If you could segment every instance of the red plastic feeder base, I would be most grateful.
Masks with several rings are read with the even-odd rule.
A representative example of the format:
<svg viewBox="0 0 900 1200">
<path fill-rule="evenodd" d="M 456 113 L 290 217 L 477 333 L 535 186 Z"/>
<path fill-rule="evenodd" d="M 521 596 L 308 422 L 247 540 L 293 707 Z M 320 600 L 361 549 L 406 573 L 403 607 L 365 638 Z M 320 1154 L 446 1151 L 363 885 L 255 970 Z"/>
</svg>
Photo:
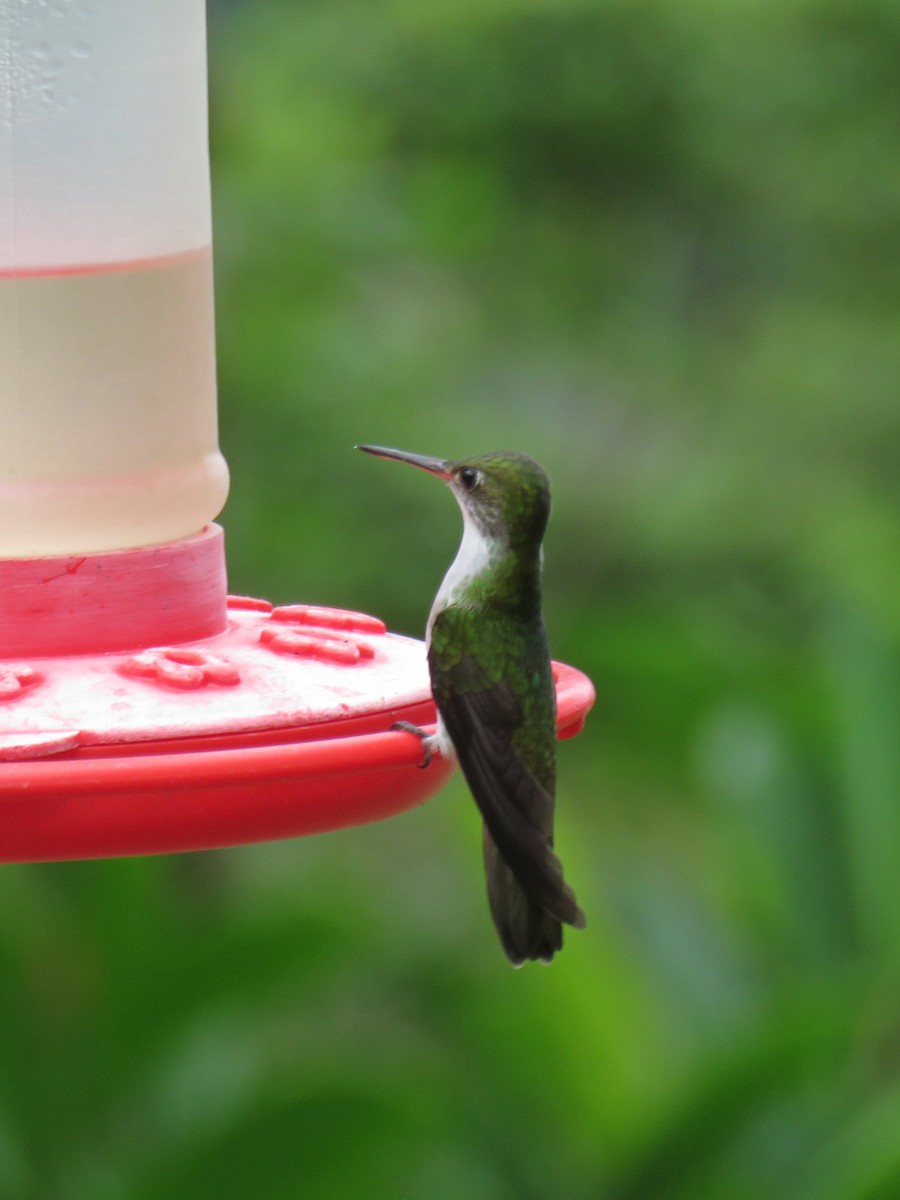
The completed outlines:
<svg viewBox="0 0 900 1200">
<path fill-rule="evenodd" d="M 196 850 L 315 833 L 388 817 L 422 802 L 446 783 L 453 765 L 437 757 L 422 771 L 420 741 L 413 735 L 389 730 L 398 719 L 426 726 L 434 720 L 423 643 L 388 633 L 380 620 L 364 614 L 304 605 L 275 607 L 263 600 L 226 596 L 222 530 L 213 525 L 194 538 L 165 546 L 69 558 L 0 561 L 0 861 L 40 861 Z M 556 665 L 559 736 L 577 734 L 595 697 L 590 680 L 570 667 Z"/>
</svg>

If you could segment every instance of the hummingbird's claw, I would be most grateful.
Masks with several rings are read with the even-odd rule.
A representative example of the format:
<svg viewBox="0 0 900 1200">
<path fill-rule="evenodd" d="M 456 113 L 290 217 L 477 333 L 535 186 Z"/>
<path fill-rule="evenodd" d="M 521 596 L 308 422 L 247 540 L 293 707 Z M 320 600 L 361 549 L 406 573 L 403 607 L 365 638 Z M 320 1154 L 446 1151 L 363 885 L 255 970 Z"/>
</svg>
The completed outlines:
<svg viewBox="0 0 900 1200">
<path fill-rule="evenodd" d="M 426 769 L 430 764 L 432 759 L 431 738 L 423 729 L 408 721 L 400 720 L 391 725 L 390 729 L 393 731 L 402 731 L 414 734 L 420 739 L 423 751 L 423 760 L 419 765 L 419 769 Z"/>
</svg>

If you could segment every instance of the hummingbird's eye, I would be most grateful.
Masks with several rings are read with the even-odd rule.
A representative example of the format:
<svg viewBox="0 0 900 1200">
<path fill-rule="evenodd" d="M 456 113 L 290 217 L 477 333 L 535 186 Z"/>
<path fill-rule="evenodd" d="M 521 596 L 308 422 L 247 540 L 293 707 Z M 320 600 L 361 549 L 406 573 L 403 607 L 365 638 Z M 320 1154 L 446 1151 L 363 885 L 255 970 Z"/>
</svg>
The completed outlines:
<svg viewBox="0 0 900 1200">
<path fill-rule="evenodd" d="M 458 477 L 465 490 L 470 491 L 474 489 L 480 481 L 481 475 L 480 471 L 476 468 L 471 466 L 465 466 L 460 469 Z"/>
</svg>

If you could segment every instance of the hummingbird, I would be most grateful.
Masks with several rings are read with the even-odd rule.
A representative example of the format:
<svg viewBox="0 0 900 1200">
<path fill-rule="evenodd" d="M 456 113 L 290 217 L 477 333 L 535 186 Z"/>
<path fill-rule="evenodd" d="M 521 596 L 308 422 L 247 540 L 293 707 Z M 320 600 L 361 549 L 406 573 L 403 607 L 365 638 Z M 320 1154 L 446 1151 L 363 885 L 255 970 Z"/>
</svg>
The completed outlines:
<svg viewBox="0 0 900 1200">
<path fill-rule="evenodd" d="M 549 962 L 562 945 L 562 924 L 582 929 L 586 922 L 553 849 L 556 766 L 556 700 L 548 642 L 541 612 L 542 541 L 550 510 L 550 485 L 545 471 L 532 457 L 503 450 L 450 461 L 371 444 L 356 447 L 369 454 L 411 464 L 446 482 L 462 512 L 463 530 L 460 547 L 434 599 L 426 627 L 427 662 L 438 717 L 434 735 L 403 721 L 396 724 L 422 738 L 425 767 L 435 751 L 458 762 L 484 822 L 483 851 L 489 907 L 506 956 L 516 967 L 531 959 Z"/>
</svg>

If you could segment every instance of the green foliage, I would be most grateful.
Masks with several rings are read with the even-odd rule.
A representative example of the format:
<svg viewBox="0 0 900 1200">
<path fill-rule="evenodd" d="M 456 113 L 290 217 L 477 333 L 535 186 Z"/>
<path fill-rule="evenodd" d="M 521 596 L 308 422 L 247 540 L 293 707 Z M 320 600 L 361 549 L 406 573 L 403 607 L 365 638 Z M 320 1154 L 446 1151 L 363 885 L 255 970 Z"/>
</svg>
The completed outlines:
<svg viewBox="0 0 900 1200">
<path fill-rule="evenodd" d="M 301 842 L 172 859 L 2 869 L 0 884 L 0 1195 L 5 1200 L 203 1200 L 207 1197 L 549 1200 L 893 1200 L 900 1194 L 900 602 L 898 233 L 900 8 L 888 0 L 770 0 L 724 5 L 639 0 L 274 0 L 211 9 L 211 69 L 222 442 L 234 476 L 226 522 L 232 590 L 372 610 L 403 632 L 418 633 L 459 531 L 453 502 L 418 472 L 381 469 L 350 449 L 365 440 L 450 457 L 507 446 L 536 455 L 552 474 L 555 508 L 546 546 L 547 617 L 556 655 L 591 674 L 600 698 L 583 736 L 560 748 L 559 850 L 590 922 L 551 968 L 507 969 L 486 916 L 475 813 L 458 783 L 423 809 L 383 825 Z"/>
</svg>

